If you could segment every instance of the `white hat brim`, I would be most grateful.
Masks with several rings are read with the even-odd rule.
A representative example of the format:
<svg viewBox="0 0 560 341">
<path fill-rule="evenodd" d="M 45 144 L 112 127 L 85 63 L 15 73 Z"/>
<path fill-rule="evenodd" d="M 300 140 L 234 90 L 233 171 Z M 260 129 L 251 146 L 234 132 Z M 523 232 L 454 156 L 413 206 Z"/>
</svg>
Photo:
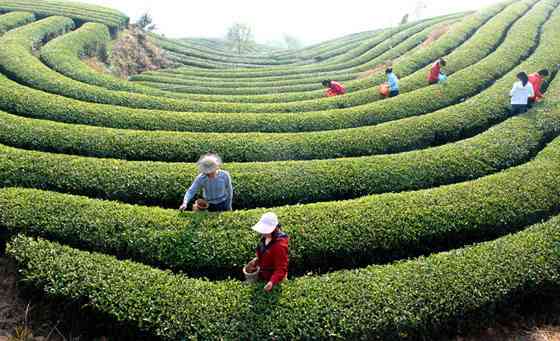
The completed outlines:
<svg viewBox="0 0 560 341">
<path fill-rule="evenodd" d="M 269 225 L 265 224 L 258 222 L 260 223 L 258 223 L 252 227 L 253 230 L 261 234 L 269 234 L 273 232 L 276 228 L 276 226 Z"/>
</svg>

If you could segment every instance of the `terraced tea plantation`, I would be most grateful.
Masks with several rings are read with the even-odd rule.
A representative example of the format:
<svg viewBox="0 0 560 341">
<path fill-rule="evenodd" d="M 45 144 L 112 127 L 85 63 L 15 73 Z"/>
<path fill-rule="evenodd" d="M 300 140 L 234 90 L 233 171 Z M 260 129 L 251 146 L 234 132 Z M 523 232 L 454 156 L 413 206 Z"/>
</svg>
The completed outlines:
<svg viewBox="0 0 560 341">
<path fill-rule="evenodd" d="M 220 41 L 205 39 L 173 40 L 154 35 L 150 36 L 180 67 L 143 73 L 125 80 L 95 71 L 84 59 L 108 49 L 129 20 L 123 13 L 102 7 L 52 0 L 0 0 L 0 230 L 10 238 L 6 251 L 18 264 L 22 280 L 52 296 L 87 305 L 100 314 L 158 338 L 175 340 L 410 339 L 437 337 L 472 324 L 485 324 L 520 298 L 560 284 L 560 151 L 560 80 L 555 78 L 560 62 L 560 0 L 510 0 L 475 12 L 453 14 L 386 29 L 358 33 L 295 51 L 273 50 L 258 46 L 244 56 L 228 51 Z M 252 258 L 259 237 L 249 228 L 268 210 L 277 213 L 290 239 L 290 278 L 268 295 L 262 285 L 241 282 L 241 267 Z M 235 184 L 234 211 L 221 214 L 179 212 L 184 192 L 197 175 L 196 160 L 210 150 L 222 156 Z M 546 68 L 553 71 L 546 81 L 546 99 L 524 115 L 511 115 L 509 91 L 519 71 L 533 72 Z M 400 96 L 382 100 L 377 87 L 386 80 L 383 64 L 391 60 L 402 88 Z M 431 63 L 444 56 L 448 82 L 429 86 L 426 79 Z M 324 98 L 323 78 L 345 83 L 347 95 Z M 425 43 L 434 30 L 447 30 L 438 40 Z"/>
</svg>

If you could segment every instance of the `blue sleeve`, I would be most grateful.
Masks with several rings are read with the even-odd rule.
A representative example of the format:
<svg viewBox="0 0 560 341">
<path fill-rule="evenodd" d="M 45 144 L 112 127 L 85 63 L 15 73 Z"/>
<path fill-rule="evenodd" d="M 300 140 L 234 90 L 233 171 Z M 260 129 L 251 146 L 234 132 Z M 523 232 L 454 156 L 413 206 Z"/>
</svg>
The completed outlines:
<svg viewBox="0 0 560 341">
<path fill-rule="evenodd" d="M 392 90 L 398 90 L 398 80 L 395 74 L 390 74 L 388 77 L 388 82 L 391 89 Z"/>
<path fill-rule="evenodd" d="M 228 210 L 232 210 L 233 192 L 233 187 L 230 174 L 227 172 L 225 172 L 226 176 L 226 188 L 228 195 L 228 197 L 226 201 Z"/>
<path fill-rule="evenodd" d="M 187 191 L 184 197 L 184 204 L 188 204 L 196 195 L 202 187 L 203 177 L 202 175 L 199 175 L 195 180 Z"/>
</svg>

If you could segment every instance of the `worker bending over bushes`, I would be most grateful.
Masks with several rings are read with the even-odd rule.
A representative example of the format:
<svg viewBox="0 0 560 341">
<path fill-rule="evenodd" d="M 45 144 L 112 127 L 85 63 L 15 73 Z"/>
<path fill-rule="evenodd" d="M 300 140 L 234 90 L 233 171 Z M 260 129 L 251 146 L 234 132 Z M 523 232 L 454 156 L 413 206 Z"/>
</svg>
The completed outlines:
<svg viewBox="0 0 560 341">
<path fill-rule="evenodd" d="M 544 99 L 544 95 L 542 93 L 542 86 L 546 77 L 548 77 L 550 73 L 546 68 L 535 73 L 529 75 L 528 78 L 529 82 L 533 88 L 534 96 L 530 97 L 528 104 L 530 108 L 532 105 Z"/>
<path fill-rule="evenodd" d="M 220 169 L 222 162 L 219 156 L 214 154 L 206 154 L 200 158 L 197 164 L 200 173 L 196 178 L 186 193 L 182 204 L 179 209 L 185 211 L 188 205 L 195 197 L 202 188 L 203 200 L 197 200 L 193 207 L 193 211 L 207 210 L 211 212 L 215 212 L 232 211 L 233 187 L 230 175 L 227 171 Z"/>
<path fill-rule="evenodd" d="M 324 80 L 323 82 L 322 80 L 322 85 L 327 88 L 325 95 L 327 97 L 333 97 L 341 95 L 344 95 L 346 92 L 346 88 L 340 83 L 336 81 L 330 80 Z"/>
<path fill-rule="evenodd" d="M 398 78 L 393 71 L 392 67 L 388 67 L 385 72 L 387 77 L 387 83 L 382 84 L 379 89 L 380 93 L 382 96 L 390 98 L 391 97 L 395 97 L 399 95 L 399 80 Z"/>
<path fill-rule="evenodd" d="M 272 291 L 273 287 L 277 285 L 287 278 L 289 259 L 288 253 L 289 249 L 289 236 L 283 232 L 277 216 L 273 213 L 267 213 L 262 216 L 260 220 L 252 229 L 262 235 L 256 250 L 256 256 L 243 270 L 246 276 L 249 281 L 261 280 L 267 283 L 263 290 L 268 292 Z"/>
<path fill-rule="evenodd" d="M 447 77 L 443 71 L 443 67 L 447 66 L 446 65 L 446 61 L 442 58 L 436 61 L 432 66 L 429 73 L 428 74 L 428 83 L 431 85 L 446 81 Z"/>
</svg>

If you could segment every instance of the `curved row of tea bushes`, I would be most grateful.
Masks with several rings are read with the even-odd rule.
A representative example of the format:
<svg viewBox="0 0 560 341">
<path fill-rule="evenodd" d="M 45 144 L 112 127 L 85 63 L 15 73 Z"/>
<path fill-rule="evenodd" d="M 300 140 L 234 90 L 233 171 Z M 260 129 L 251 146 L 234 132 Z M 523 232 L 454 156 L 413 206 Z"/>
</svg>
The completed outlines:
<svg viewBox="0 0 560 341">
<path fill-rule="evenodd" d="M 248 78 L 272 76 L 281 76 L 294 75 L 304 73 L 312 73 L 341 70 L 342 69 L 360 65 L 379 55 L 380 50 L 384 52 L 387 49 L 381 49 L 381 45 L 391 47 L 391 41 L 398 42 L 403 40 L 402 36 L 406 31 L 408 36 L 415 34 L 429 27 L 441 22 L 464 17 L 465 13 L 458 13 L 427 19 L 421 21 L 405 25 L 385 31 L 370 42 L 365 43 L 359 48 L 352 50 L 347 53 L 334 58 L 324 65 L 311 65 L 294 68 L 289 66 L 269 67 L 264 69 L 242 70 L 225 70 L 222 72 L 215 72 L 203 70 L 177 69 L 167 71 L 171 73 L 180 73 L 184 75 L 225 78 Z"/>
<path fill-rule="evenodd" d="M 49 17 L 3 36 L 0 41 L 6 48 L 0 52 L 0 67 L 3 72 L 30 86 L 51 92 L 79 99 L 124 106 L 129 106 L 141 108 L 150 108 L 174 110 L 213 111 L 217 112 L 226 111 L 243 111 L 252 109 L 260 104 L 244 104 L 245 108 L 236 103 L 201 103 L 161 98 L 139 94 L 133 94 L 126 92 L 117 92 L 75 81 L 59 74 L 50 69 L 39 61 L 31 52 L 32 44 L 37 36 L 43 34 L 41 41 L 50 36 L 52 31 L 56 29 L 62 29 L 70 19 L 59 17 Z M 268 107 L 260 108 L 266 112 Z"/>
<path fill-rule="evenodd" d="M 180 54 L 181 55 L 187 57 L 194 57 L 213 62 L 236 64 L 248 64 L 254 66 L 259 66 L 284 65 L 298 62 L 298 59 L 275 59 L 273 55 L 266 57 L 255 57 L 232 54 L 228 56 L 225 56 L 218 53 L 201 51 L 201 50 L 186 43 L 177 42 L 177 41 L 154 34 L 150 36 L 153 42 L 165 50 Z"/>
<path fill-rule="evenodd" d="M 365 41 L 367 39 L 371 38 L 375 35 L 382 33 L 385 29 L 378 29 L 376 30 L 366 31 L 347 35 L 322 42 L 296 50 L 286 50 L 275 53 L 275 57 L 279 58 L 294 57 L 304 60 L 313 59 L 329 53 L 334 50 L 340 49 L 342 48 L 347 50 L 351 45 Z"/>
<path fill-rule="evenodd" d="M 544 148 L 555 150 L 535 160 L 499 173 L 468 182 L 419 191 L 376 195 L 354 200 L 281 207 L 267 210 L 276 212 L 291 239 L 290 254 L 291 273 L 304 273 L 311 270 L 324 270 L 354 264 L 388 261 L 452 246 L 463 245 L 475 240 L 487 240 L 549 217 L 560 210 L 560 169 L 557 157 L 549 158 L 559 153 L 560 138 Z M 0 225 L 14 233 L 23 232 L 30 235 L 47 237 L 73 245 L 123 256 L 149 263 L 196 273 L 212 275 L 233 273 L 254 254 L 255 234 L 250 228 L 266 210 L 262 209 L 231 212 L 218 215 L 189 213 L 116 203 L 31 189 L 7 188 L 0 190 Z"/>
<path fill-rule="evenodd" d="M 157 80 L 161 77 L 160 81 L 165 81 L 166 79 L 177 80 L 177 82 L 192 81 L 203 81 L 202 85 L 206 85 L 210 82 L 220 85 L 232 82 L 249 84 L 261 81 L 276 81 L 280 86 L 284 82 L 291 84 L 301 85 L 310 82 L 309 78 L 314 79 L 321 75 L 321 79 L 330 78 L 341 80 L 354 79 L 360 72 L 369 70 L 385 62 L 380 56 L 398 46 L 400 54 L 411 48 L 404 43 L 407 39 L 424 31 L 429 31 L 445 22 L 456 21 L 460 18 L 451 16 L 429 22 L 422 25 L 414 26 L 395 35 L 393 30 L 388 30 L 376 37 L 371 39 L 371 43 L 365 43 L 355 49 L 337 57 L 338 61 L 332 60 L 328 63 L 322 63 L 304 66 L 302 68 L 319 67 L 323 68 L 328 67 L 333 70 L 308 72 L 297 74 L 284 74 L 276 72 L 274 76 L 242 77 L 235 78 L 229 77 L 225 78 L 219 77 L 189 76 L 185 74 L 181 68 L 147 72 L 143 74 L 131 77 L 131 80 Z M 356 66 L 344 68 L 340 65 L 345 65 L 351 62 Z M 252 73 L 249 69 L 241 74 Z M 268 69 L 258 69 L 261 73 Z M 296 70 L 292 65 L 291 69 Z"/>
<path fill-rule="evenodd" d="M 400 85 L 402 94 L 419 89 L 426 86 L 426 75 L 428 71 L 424 66 L 436 59 L 443 56 L 451 50 L 455 49 L 452 53 L 446 56 L 449 64 L 445 71 L 450 75 L 479 61 L 495 50 L 502 40 L 511 25 L 525 13 L 535 1 L 518 2 L 494 17 L 481 28 L 476 33 L 471 39 L 461 46 L 457 47 L 469 38 L 474 29 L 472 21 L 464 21 L 459 25 L 453 26 L 450 32 L 432 45 L 427 49 L 422 49 L 405 55 L 395 61 L 395 69 L 401 77 Z M 369 103 L 382 99 L 377 90 L 377 84 L 384 82 L 386 77 L 383 70 L 362 81 L 350 82 L 346 84 L 351 93 L 336 101 L 341 101 L 348 107 Z M 237 96 L 230 96 L 230 100 L 243 100 L 275 102 L 310 99 L 323 96 L 324 90 L 310 92 L 294 93 L 278 95 L 265 95 L 241 97 Z M 261 91 L 270 91 L 271 88 L 262 88 Z M 241 88 L 235 92 L 246 90 Z M 328 105 L 327 101 L 320 101 Z"/>
<path fill-rule="evenodd" d="M 259 102 L 287 102 L 291 100 L 297 100 L 316 97 L 311 94 L 300 94 L 288 96 L 227 96 L 205 95 L 176 94 L 169 92 L 161 91 L 122 80 L 112 76 L 100 74 L 79 59 L 85 55 L 95 55 L 97 51 L 105 51 L 107 43 L 111 40 L 107 27 L 101 24 L 93 23 L 87 23 L 77 30 L 52 40 L 41 49 L 40 56 L 41 60 L 52 69 L 72 79 L 82 82 L 103 87 L 111 90 L 124 91 L 130 91 L 148 95 L 191 100 L 195 101 L 244 102 L 254 103 Z M 393 49 L 390 53 L 401 53 Z M 417 39 L 411 43 L 415 44 L 420 41 Z M 323 94 L 324 90 L 319 92 Z"/>
<path fill-rule="evenodd" d="M 286 66 L 270 67 L 264 69 L 260 72 L 284 71 L 288 74 L 304 74 L 347 69 L 368 62 L 372 59 L 377 57 L 380 53 L 386 52 L 390 47 L 398 44 L 411 36 L 432 26 L 436 23 L 442 20 L 438 18 L 425 21 L 418 24 L 412 24 L 404 26 L 404 28 L 390 29 L 379 35 L 375 36 L 367 41 L 326 63 L 297 66 L 293 65 Z M 252 72 L 248 70 L 236 70 L 235 73 L 241 73 Z M 181 51 L 179 48 L 173 52 Z"/>
<path fill-rule="evenodd" d="M 191 110 L 198 111 L 234 112 L 239 111 L 250 111 L 253 107 L 239 108 L 237 104 L 206 104 L 167 100 L 135 94 L 123 93 L 114 93 L 101 88 L 93 87 L 73 81 L 55 73 L 37 60 L 28 51 L 28 59 L 23 59 L 21 55 L 25 52 L 16 52 L 16 45 L 22 46 L 26 44 L 25 32 L 19 32 L 19 34 L 4 40 L 5 44 L 10 50 L 0 54 L 0 64 L 5 71 L 27 84 L 46 91 L 83 100 L 118 105 L 130 106 L 138 108 L 146 108 L 185 111 Z M 50 26 L 51 22 L 41 21 L 29 27 L 30 31 L 40 30 L 42 26 Z M 18 65 L 14 64 L 14 58 L 20 59 Z M 266 112 L 267 108 L 254 108 L 261 110 Z M 327 108 L 333 105 L 332 104 L 324 106 Z M 317 109 L 322 109 L 318 105 Z M 222 110 L 224 106 L 228 107 Z"/>
<path fill-rule="evenodd" d="M 446 72 L 450 74 L 458 71 L 479 61 L 494 51 L 497 46 L 501 43 L 512 24 L 528 11 L 535 1 L 528 1 L 514 4 L 495 16 L 493 11 L 485 11 L 470 17 L 451 27 L 447 33 L 427 48 L 416 50 L 394 61 L 394 68 L 401 78 L 400 85 L 404 93 L 422 87 L 426 85 L 426 75 L 428 71 L 424 66 L 431 64 L 435 59 L 445 56 L 449 60 L 449 64 L 446 68 Z M 383 69 L 363 80 L 344 83 L 351 92 L 344 99 L 348 105 L 354 105 L 380 99 L 376 86 L 385 81 L 385 74 Z M 238 92 L 253 91 L 253 87 L 226 91 Z M 307 96 L 321 96 L 323 91 L 303 94 Z M 258 91 L 267 91 L 271 88 L 262 88 Z M 284 94 L 283 97 L 290 98 L 292 94 Z M 281 92 L 291 87 L 280 88 Z M 175 88 L 166 88 L 171 91 Z M 499 8 L 493 8 L 495 12 Z M 320 79 L 314 79 L 319 83 Z M 300 87 L 295 85 L 294 89 Z M 452 50 L 451 54 L 447 55 Z"/>
<path fill-rule="evenodd" d="M 127 26 L 129 22 L 129 18 L 121 12 L 105 7 L 80 3 L 73 3 L 65 1 L 47 0 L 41 0 L 40 2 L 33 0 L 0 0 L 0 11 L 26 11 L 31 12 L 40 17 L 55 16 L 66 16 L 84 22 L 100 22 L 112 28 L 113 33 Z"/>
<path fill-rule="evenodd" d="M 300 49 L 294 50 L 278 50 L 268 47 L 263 48 L 257 44 L 255 47 L 258 51 L 255 53 L 250 52 L 241 56 L 231 50 L 231 47 L 226 46 L 226 42 L 199 38 L 181 39 L 167 39 L 177 45 L 201 52 L 205 55 L 213 57 L 217 56 L 225 58 L 242 58 L 252 61 L 264 58 L 276 60 L 293 61 L 312 60 L 315 58 L 329 55 L 334 51 L 342 50 L 346 51 L 352 46 L 372 37 L 383 30 L 375 30 L 351 34 Z M 161 39 L 166 39 L 156 34 L 149 33 L 156 43 Z M 334 52 L 338 55 L 341 52 Z"/>
<path fill-rule="evenodd" d="M 364 155 L 392 153 L 427 147 L 471 136 L 508 117 L 509 99 L 507 95 L 516 73 L 522 70 L 528 71 L 555 67 L 560 61 L 557 52 L 560 42 L 553 37 L 560 26 L 560 16 L 555 14 L 544 28 L 542 43 L 530 59 L 511 72 L 485 92 L 457 106 L 431 114 L 372 127 L 329 132 L 298 134 L 197 134 L 110 130 L 102 131 L 93 127 L 76 127 L 9 120 L 5 121 L 3 131 L 19 131 L 23 141 L 29 136 L 43 136 L 40 143 L 53 150 L 108 157 L 176 161 L 195 161 L 201 153 L 213 150 L 222 154 L 227 161 L 271 160 L 339 157 L 343 155 Z M 13 101 L 12 93 L 20 91 L 17 84 L 0 77 L 0 81 L 5 95 L 0 100 L 7 98 L 12 108 L 35 109 L 34 113 L 53 113 L 52 108 L 31 106 L 30 99 L 37 99 L 42 106 L 50 101 L 41 99 L 42 92 L 32 92 L 18 103 Z M 103 117 L 103 110 L 94 113 L 69 103 L 66 108 L 77 112 L 72 118 L 78 118 L 80 123 L 84 123 L 83 119 L 96 119 L 86 123 L 105 124 L 100 119 L 109 119 L 114 122 L 112 115 Z M 91 137 L 90 143 L 81 144 L 73 129 L 79 129 L 79 135 Z M 68 119 L 64 117 L 46 116 L 47 119 Z M 28 146 L 39 147 L 34 142 L 23 142 Z M 27 128 L 35 124 L 39 131 Z M 168 123 L 180 123 L 169 118 Z M 128 115 L 126 123 L 131 121 Z"/>
<path fill-rule="evenodd" d="M 552 2 L 542 2 L 533 8 L 528 15 L 521 19 L 513 26 L 506 39 L 499 49 L 479 63 L 458 72 L 451 78 L 445 88 L 438 86 L 427 87 L 392 99 L 347 109 L 332 110 L 327 112 L 309 112 L 296 115 L 268 115 L 256 114 L 260 119 L 271 120 L 279 123 L 288 118 L 289 127 L 299 127 L 298 131 L 310 129 L 298 126 L 301 120 L 324 123 L 329 125 L 348 124 L 352 126 L 369 125 L 410 116 L 419 115 L 445 107 L 479 91 L 495 79 L 500 77 L 512 68 L 523 58 L 530 54 L 534 46 L 530 46 L 525 42 L 537 40 L 539 29 L 553 9 Z M 266 112 L 285 111 L 300 111 L 307 106 L 312 108 L 317 101 L 303 101 L 295 103 L 253 104 L 196 102 L 182 101 L 171 99 L 153 98 L 145 95 L 111 91 L 71 80 L 51 70 L 37 60 L 26 48 L 21 46 L 22 40 L 29 41 L 28 35 L 34 32 L 43 32 L 44 27 L 62 18 L 52 17 L 30 25 L 24 30 L 19 30 L 14 34 L 7 34 L 0 39 L 9 49 L 0 51 L 0 66 L 7 72 L 30 84 L 82 98 L 87 98 L 94 101 L 111 102 L 122 105 L 148 107 L 170 107 L 178 110 L 186 107 L 195 111 L 209 109 L 214 112 L 241 111 L 262 111 Z M 344 98 L 324 99 L 324 103 L 337 107 Z M 219 116 L 204 114 L 205 119 L 215 119 Z M 246 119 L 256 123 L 253 117 L 247 115 Z M 313 129 L 328 129 L 322 125 Z M 220 130 L 212 126 L 216 132 Z"/>
<path fill-rule="evenodd" d="M 1 115 L 4 143 L 12 143 L 12 136 L 19 135 L 18 145 L 28 148 L 42 148 L 59 152 L 138 160 L 196 161 L 199 155 L 210 150 L 218 151 L 226 161 L 243 161 L 320 158 L 332 158 L 344 155 L 365 155 L 393 153 L 422 148 L 458 140 L 475 134 L 508 117 L 509 99 L 507 95 L 516 73 L 522 70 L 535 70 L 555 67 L 560 61 L 557 51 L 560 47 L 560 41 L 554 39 L 555 33 L 560 27 L 560 15 L 554 15 L 544 29 L 542 42 L 532 57 L 511 72 L 485 92 L 457 106 L 427 115 L 401 120 L 371 127 L 325 132 L 298 134 L 212 134 L 135 131 L 119 130 L 61 124 L 11 118 L 6 114 Z M 7 82 L 3 87 L 7 98 L 11 98 L 10 91 L 17 91 L 17 84 L 0 77 L 0 85 Z M 83 111 L 86 115 L 75 115 L 79 118 L 103 118 L 100 110 L 94 117 L 92 112 Z M 15 103 L 16 107 L 30 108 L 28 100 Z M 35 92 L 24 99 L 40 98 L 41 92 Z M 50 112 L 48 107 L 39 107 L 36 112 Z M 68 106 L 79 113 L 81 108 Z M 167 122 L 173 122 L 171 116 Z"/>
<path fill-rule="evenodd" d="M 190 80 L 168 73 L 160 72 L 135 76 L 130 79 L 135 80 L 159 80 L 173 83 L 189 85 L 189 91 L 196 92 L 204 92 L 234 94 L 255 94 L 272 91 L 271 87 L 280 92 L 295 90 L 316 90 L 321 88 L 320 81 L 330 75 L 323 75 L 299 79 L 290 79 L 290 77 L 271 77 L 255 79 L 248 81 L 241 79 L 237 80 L 223 79 L 194 79 Z M 449 52 L 471 37 L 481 27 L 488 31 L 487 26 L 491 26 L 490 19 L 495 17 L 494 21 L 508 20 L 505 14 L 500 13 L 507 4 L 501 4 L 472 15 L 452 26 L 446 34 L 427 49 L 412 51 L 414 65 L 422 63 L 428 63 Z M 340 73 L 333 77 L 339 80 L 348 80 L 356 78 L 356 74 L 348 74 Z M 355 82 L 350 83 L 344 82 L 352 90 Z M 506 12 L 515 12 L 516 8 L 508 8 Z M 368 67 L 375 68 L 375 64 L 368 63 Z M 506 28 L 496 27 L 506 31 L 509 24 Z M 196 88 L 209 88 L 201 91 Z M 407 62 L 399 60 L 398 64 Z M 511 18 L 510 24 L 516 18 Z M 496 30 L 491 33 L 496 36 Z M 518 5 L 509 7 L 520 7 Z M 404 74 L 399 74 L 402 78 Z"/>
<path fill-rule="evenodd" d="M 203 101 L 215 101 L 243 103 L 247 102 L 252 103 L 283 103 L 322 98 L 323 100 L 325 91 L 324 89 L 310 92 L 306 92 L 285 94 L 270 94 L 270 88 L 266 89 L 262 88 L 264 95 L 240 96 L 195 95 L 188 95 L 192 100 Z M 396 58 L 412 51 L 420 45 L 430 34 L 434 29 L 434 27 L 430 27 L 412 36 L 393 48 L 389 49 L 384 53 L 371 60 L 372 63 L 379 63 Z M 313 109 L 318 111 L 322 107 L 318 105 Z M 322 86 L 319 80 L 315 86 Z M 370 88 L 369 91 L 378 91 Z M 344 97 L 353 96 L 351 94 Z M 448 24 L 446 21 L 444 24 Z M 348 91 L 352 91 L 350 88 Z"/>
<path fill-rule="evenodd" d="M 545 223 L 536 225 L 516 234 L 466 248 L 384 266 L 371 266 L 356 270 L 335 272 L 320 276 L 308 276 L 287 281 L 271 295 L 264 293 L 261 285 L 247 285 L 233 280 L 214 282 L 189 278 L 128 261 L 121 261 L 109 256 L 81 251 L 47 241 L 18 236 L 8 246 L 8 254 L 16 260 L 24 281 L 52 296 L 82 303 L 118 321 L 132 324 L 162 339 L 279 339 L 384 339 L 389 340 L 440 337 L 448 332 L 456 333 L 457 325 L 485 325 L 493 320 L 497 314 L 518 299 L 542 289 L 556 288 L 560 277 L 560 219 L 555 218 Z"/>
<path fill-rule="evenodd" d="M 18 27 L 23 26 L 34 21 L 35 21 L 35 14 L 28 12 L 11 12 L 11 13 L 0 15 L 0 36 L 8 31 Z"/>
<path fill-rule="evenodd" d="M 270 207 L 283 205 L 346 199 L 379 193 L 409 191 L 475 179 L 527 161 L 537 153 L 543 144 L 560 133 L 560 110 L 554 110 L 547 114 L 537 113 L 511 119 L 476 137 L 456 143 L 430 149 L 397 154 L 351 159 L 321 160 L 296 162 L 240 163 L 225 164 L 225 168 L 233 177 L 235 188 L 234 208 Z M 176 208 L 182 200 L 186 188 L 198 174 L 195 165 L 142 162 L 131 162 L 108 159 L 87 158 L 16 149 L 0 145 L 0 156 L 3 160 L 0 169 L 0 185 L 37 188 L 123 202 Z M 44 128 L 15 129 L 17 118 L 11 125 L 0 119 L 2 131 L 0 139 L 2 143 L 25 148 L 71 153 L 74 145 L 91 144 L 95 147 L 95 138 L 85 134 L 76 142 L 70 137 L 65 140 L 66 149 L 55 142 L 52 146 L 53 135 L 44 133 Z"/>
<path fill-rule="evenodd" d="M 244 69 L 259 68 L 263 68 L 263 66 L 251 64 L 232 63 L 212 61 L 196 57 L 185 56 L 171 51 L 166 51 L 166 58 L 175 63 L 183 66 L 191 67 L 195 69 L 215 70 L 219 71 L 231 69 Z"/>
</svg>

